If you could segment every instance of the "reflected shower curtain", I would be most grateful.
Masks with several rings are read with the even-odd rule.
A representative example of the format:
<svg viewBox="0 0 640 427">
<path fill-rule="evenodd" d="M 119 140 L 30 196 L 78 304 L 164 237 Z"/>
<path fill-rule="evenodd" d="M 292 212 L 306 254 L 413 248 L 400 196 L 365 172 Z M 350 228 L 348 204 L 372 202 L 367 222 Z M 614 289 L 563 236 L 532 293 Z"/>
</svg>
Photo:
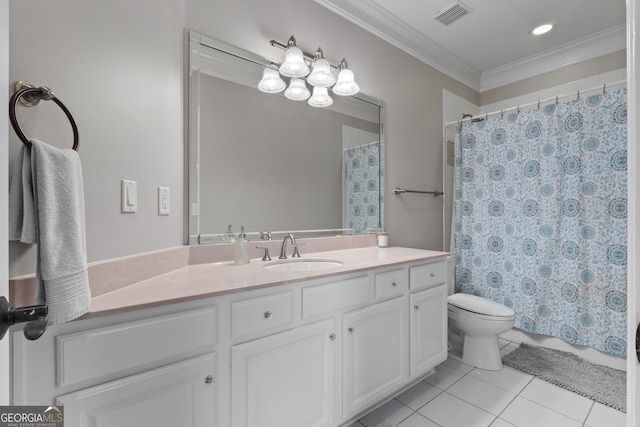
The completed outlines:
<svg viewBox="0 0 640 427">
<path fill-rule="evenodd" d="M 626 355 L 626 287 L 627 179 L 626 88 L 555 104 L 460 125 L 456 152 L 455 237 L 456 291 L 478 295 L 511 307 L 516 313 L 515 326 L 527 332 L 558 337 L 569 343 L 588 346 L 620 356 Z"/>
<path fill-rule="evenodd" d="M 380 228 L 380 190 L 379 186 L 380 162 L 380 155 L 379 142 L 372 142 L 343 150 L 346 181 L 345 189 L 346 193 L 344 206 L 346 210 L 345 227 L 354 229 L 357 234 L 369 229 L 376 231 Z"/>
</svg>

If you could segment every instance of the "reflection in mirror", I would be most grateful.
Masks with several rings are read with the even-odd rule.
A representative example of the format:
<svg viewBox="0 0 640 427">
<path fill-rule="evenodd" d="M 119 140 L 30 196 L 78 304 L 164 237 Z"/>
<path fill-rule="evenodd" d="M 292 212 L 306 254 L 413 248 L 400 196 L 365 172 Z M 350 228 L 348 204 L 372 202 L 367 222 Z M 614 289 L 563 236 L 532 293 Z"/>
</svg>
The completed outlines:
<svg viewBox="0 0 640 427">
<path fill-rule="evenodd" d="M 189 90 L 189 243 L 221 243 L 229 223 L 234 225 L 234 233 L 243 225 L 252 240 L 269 231 L 274 238 L 287 231 L 296 233 L 296 237 L 359 234 L 382 230 L 383 148 L 381 130 L 382 102 L 361 94 L 350 97 L 333 96 L 334 102 L 330 108 L 311 107 L 307 103 L 287 99 L 281 94 L 265 94 L 256 88 L 266 66 L 275 66 L 263 58 L 193 32 L 191 36 Z"/>
</svg>

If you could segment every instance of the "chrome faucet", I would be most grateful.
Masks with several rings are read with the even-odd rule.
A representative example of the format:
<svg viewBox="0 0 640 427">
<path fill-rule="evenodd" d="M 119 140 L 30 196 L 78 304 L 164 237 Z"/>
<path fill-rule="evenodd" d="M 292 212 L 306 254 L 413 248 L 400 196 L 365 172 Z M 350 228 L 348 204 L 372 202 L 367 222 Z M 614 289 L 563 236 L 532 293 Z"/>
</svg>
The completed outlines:
<svg viewBox="0 0 640 427">
<path fill-rule="evenodd" d="M 285 235 L 283 239 L 281 250 L 280 254 L 279 259 L 287 259 L 286 253 L 286 249 L 287 239 L 289 239 L 290 240 L 292 245 L 296 245 L 296 243 L 295 239 L 291 233 L 290 233 L 286 235 Z"/>
</svg>

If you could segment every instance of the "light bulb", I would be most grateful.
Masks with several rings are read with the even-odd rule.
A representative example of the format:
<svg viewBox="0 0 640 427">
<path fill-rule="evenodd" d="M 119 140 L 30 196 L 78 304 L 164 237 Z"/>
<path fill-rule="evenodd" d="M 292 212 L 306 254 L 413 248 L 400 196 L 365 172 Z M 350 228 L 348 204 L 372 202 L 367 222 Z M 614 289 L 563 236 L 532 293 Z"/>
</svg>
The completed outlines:
<svg viewBox="0 0 640 427">
<path fill-rule="evenodd" d="M 282 75 L 289 77 L 302 77 L 306 76 L 309 72 L 309 67 L 305 64 L 303 53 L 301 49 L 295 46 L 290 46 L 287 50 L 285 55 L 285 59 L 284 63 L 280 66 L 279 70 Z"/>
<path fill-rule="evenodd" d="M 258 85 L 259 90 L 266 93 L 276 93 L 280 92 L 285 89 L 286 85 L 284 81 L 280 77 L 277 71 L 268 67 L 264 69 L 262 78 Z"/>
<path fill-rule="evenodd" d="M 359 87 L 354 79 L 354 75 L 352 71 L 348 69 L 342 69 L 338 76 L 337 82 L 333 88 L 333 92 L 338 95 L 343 96 L 348 96 L 353 95 L 359 92 Z"/>
<path fill-rule="evenodd" d="M 308 104 L 314 107 L 326 107 L 330 106 L 333 102 L 332 98 L 328 94 L 328 89 L 325 87 L 314 87 L 313 91 L 313 95 L 308 99 Z"/>
<path fill-rule="evenodd" d="M 546 33 L 550 31 L 553 27 L 553 25 L 551 24 L 543 24 L 533 29 L 532 32 L 533 35 L 541 35 Z"/>
<path fill-rule="evenodd" d="M 313 69 L 307 79 L 308 83 L 316 87 L 328 87 L 332 85 L 336 82 L 335 77 L 332 75 L 330 63 L 326 59 L 322 58 L 317 58 L 314 63 Z"/>
<path fill-rule="evenodd" d="M 310 92 L 307 88 L 305 83 L 303 79 L 297 78 L 292 78 L 289 85 L 284 94 L 286 98 L 296 101 L 301 101 L 305 100 L 310 97 Z"/>
</svg>

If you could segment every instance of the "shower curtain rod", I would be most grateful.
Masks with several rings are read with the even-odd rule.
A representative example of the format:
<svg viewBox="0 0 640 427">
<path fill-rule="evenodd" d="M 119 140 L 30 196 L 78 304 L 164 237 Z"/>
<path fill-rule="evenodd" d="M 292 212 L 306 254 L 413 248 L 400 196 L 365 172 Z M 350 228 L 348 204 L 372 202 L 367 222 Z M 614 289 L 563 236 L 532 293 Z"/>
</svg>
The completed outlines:
<svg viewBox="0 0 640 427">
<path fill-rule="evenodd" d="M 347 147 L 343 148 L 343 151 L 346 151 L 350 149 L 359 148 L 365 147 L 377 144 L 379 144 L 379 141 L 371 141 L 373 142 L 365 143 L 361 144 L 350 147 Z"/>
<path fill-rule="evenodd" d="M 584 93 L 592 92 L 601 88 L 603 93 L 605 93 L 608 87 L 613 87 L 627 84 L 626 79 L 611 83 L 605 84 L 588 89 L 554 96 L 549 98 L 507 108 L 501 110 L 474 116 L 467 115 L 465 118 L 449 122 L 445 122 L 445 127 L 454 124 L 460 124 L 466 121 L 473 121 L 484 120 L 490 116 L 494 116 L 508 111 L 515 110 L 519 113 L 521 109 L 536 106 L 540 106 L 541 104 L 553 101 L 557 103 L 560 99 L 577 96 L 579 100 L 581 92 Z"/>
</svg>

